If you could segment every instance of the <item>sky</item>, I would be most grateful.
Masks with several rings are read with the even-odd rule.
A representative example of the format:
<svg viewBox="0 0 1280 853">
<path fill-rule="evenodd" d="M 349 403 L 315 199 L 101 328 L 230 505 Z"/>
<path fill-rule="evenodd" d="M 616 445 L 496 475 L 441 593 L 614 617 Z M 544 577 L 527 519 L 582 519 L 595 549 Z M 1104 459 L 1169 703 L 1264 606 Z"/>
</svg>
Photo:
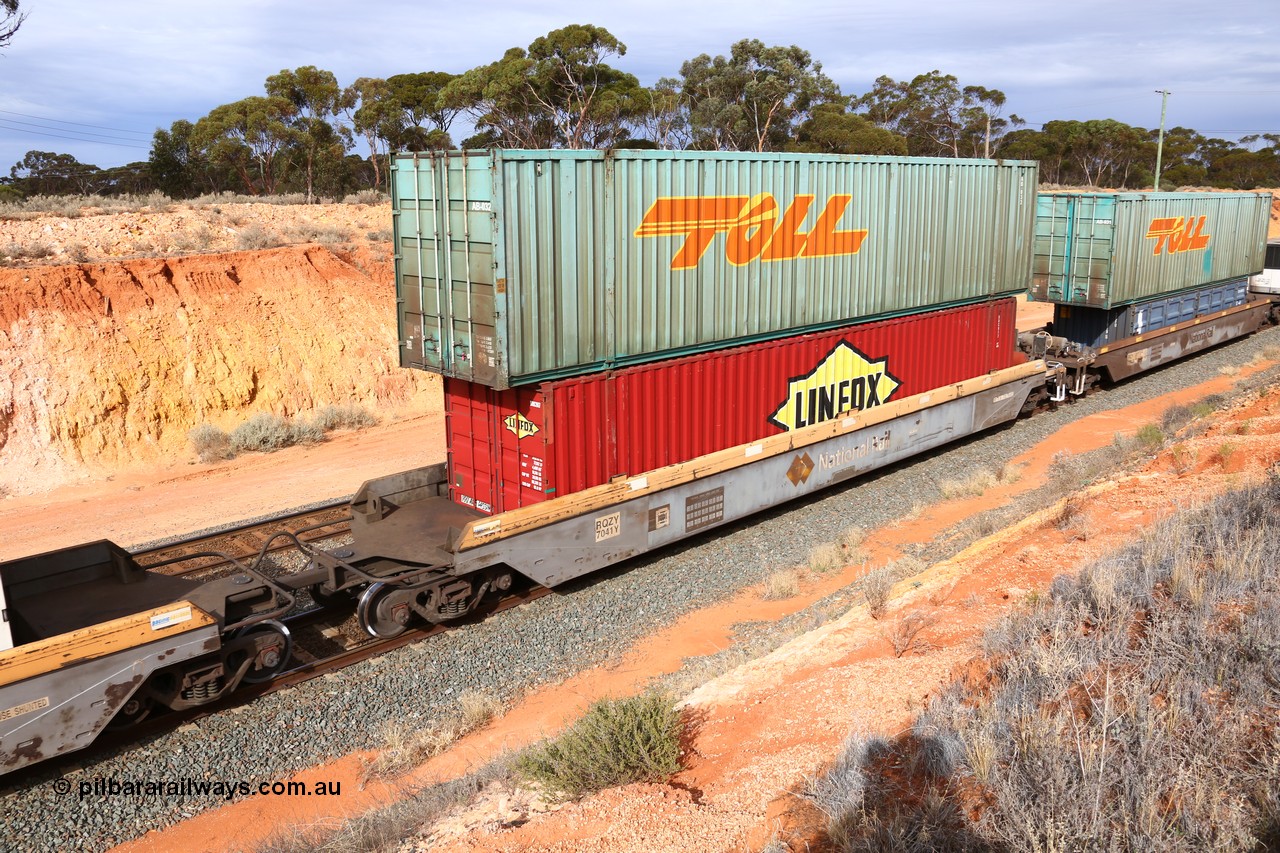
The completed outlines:
<svg viewBox="0 0 1280 853">
<path fill-rule="evenodd" d="M 1160 126 L 1161 90 L 1169 90 L 1167 124 L 1233 140 L 1251 133 L 1280 133 L 1280 17 L 1275 0 L 1100 0 L 996 2 L 992 0 L 801 0 L 650 0 L 644 3 L 591 3 L 574 0 L 489 0 L 477 3 L 431 0 L 304 0 L 20 0 L 28 18 L 7 49 L 0 50 L 0 176 L 32 149 L 66 154 L 103 168 L 147 159 L 153 132 L 182 118 L 194 122 L 219 105 L 262 94 L 267 76 L 310 64 L 333 72 L 344 87 L 359 77 L 425 71 L 463 72 L 570 23 L 603 25 L 627 46 L 627 54 L 610 62 L 647 83 L 678 74 L 681 62 L 702 54 L 728 54 L 731 44 L 744 37 L 807 49 L 845 94 L 863 94 L 881 74 L 901 80 L 936 69 L 959 78 L 959 83 L 1003 90 L 1008 107 L 1032 127 L 1056 119 L 1112 118 L 1149 129 Z"/>
</svg>

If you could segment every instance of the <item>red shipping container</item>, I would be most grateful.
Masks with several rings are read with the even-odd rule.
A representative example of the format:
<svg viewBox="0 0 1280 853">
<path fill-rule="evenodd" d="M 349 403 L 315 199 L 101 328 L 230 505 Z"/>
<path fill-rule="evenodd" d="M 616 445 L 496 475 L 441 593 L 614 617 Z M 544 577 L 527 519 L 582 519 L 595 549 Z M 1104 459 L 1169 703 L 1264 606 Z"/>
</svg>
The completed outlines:
<svg viewBox="0 0 1280 853">
<path fill-rule="evenodd" d="M 726 349 L 628 368 L 500 391 L 450 377 L 444 383 L 451 494 L 455 501 L 488 513 L 501 512 L 605 483 L 617 476 L 634 475 L 831 418 L 849 410 L 864 409 L 1011 366 L 1025 359 L 1016 351 L 1015 300 L 1008 298 Z"/>
</svg>

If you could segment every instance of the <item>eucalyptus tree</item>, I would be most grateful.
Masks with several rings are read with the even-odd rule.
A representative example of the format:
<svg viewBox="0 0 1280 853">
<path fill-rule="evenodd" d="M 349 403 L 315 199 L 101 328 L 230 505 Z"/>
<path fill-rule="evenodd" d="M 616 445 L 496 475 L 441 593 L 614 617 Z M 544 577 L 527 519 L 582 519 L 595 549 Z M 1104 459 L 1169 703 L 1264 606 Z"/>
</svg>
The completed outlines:
<svg viewBox="0 0 1280 853">
<path fill-rule="evenodd" d="M 449 132 L 453 122 L 463 108 L 444 102 L 443 92 L 459 75 L 442 72 L 418 72 L 391 76 L 386 81 L 389 91 L 383 129 L 392 146 L 400 150 L 420 150 L 443 149 L 453 147 Z"/>
<path fill-rule="evenodd" d="M 604 28 L 591 25 L 569 25 L 537 39 L 525 50 L 512 47 L 498 62 L 472 69 L 448 85 L 444 93 L 444 104 L 471 113 L 479 136 L 512 147 L 607 148 L 629 137 L 629 126 L 641 119 L 650 102 L 635 76 L 615 69 L 605 60 L 626 54 L 626 46 Z"/>
<path fill-rule="evenodd" d="M 340 87 L 334 73 L 305 65 L 294 70 L 285 69 L 267 78 L 265 88 L 269 97 L 289 102 L 294 109 L 282 119 L 294 132 L 290 137 L 302 160 L 307 203 L 313 199 L 317 160 L 323 158 L 331 163 L 340 161 L 352 144 L 350 130 L 336 120 L 346 108 L 349 94 Z"/>
<path fill-rule="evenodd" d="M 20 10 L 20 0 L 0 0 L 0 11 L 4 12 L 0 20 L 0 47 L 6 47 L 26 19 L 26 14 Z"/>
<path fill-rule="evenodd" d="M 345 90 L 344 102 L 347 119 L 355 131 L 362 135 L 370 151 L 369 159 L 373 170 L 373 185 L 375 189 L 381 187 L 384 161 L 389 171 L 389 157 L 392 146 L 390 131 L 397 108 L 391 96 L 391 87 L 384 78 L 361 77 Z"/>
<path fill-rule="evenodd" d="M 809 118 L 813 106 L 839 99 L 839 89 L 822 71 L 821 63 L 814 61 L 808 52 L 796 46 L 767 46 L 759 40 L 745 39 L 732 44 L 729 57 L 703 54 L 681 64 L 682 91 L 688 102 L 693 148 L 716 150 L 769 151 L 782 150 L 794 137 L 796 127 Z"/>
<path fill-rule="evenodd" d="M 908 153 L 906 140 L 889 130 L 876 126 L 862 116 L 849 112 L 843 103 L 833 102 L 818 105 L 811 110 L 810 117 L 797 127 L 795 140 L 787 144 L 787 150 L 817 153 L 853 154 L 904 155 Z"/>
<path fill-rule="evenodd" d="M 252 96 L 229 104 L 221 105 L 196 122 L 190 141 L 215 165 L 225 166 L 235 173 L 249 195 L 274 194 L 278 188 L 281 154 L 298 139 L 298 132 L 291 125 L 298 108 L 289 100 L 279 97 Z"/>
<path fill-rule="evenodd" d="M 915 77 L 909 81 L 899 81 L 887 76 L 877 78 L 872 90 L 852 101 L 853 107 L 873 123 L 906 139 L 910 154 L 922 156 L 990 157 L 1005 133 L 1025 123 L 1018 116 L 1002 117 L 1007 97 L 999 90 L 973 85 L 961 87 L 956 77 L 934 70 Z"/>
</svg>

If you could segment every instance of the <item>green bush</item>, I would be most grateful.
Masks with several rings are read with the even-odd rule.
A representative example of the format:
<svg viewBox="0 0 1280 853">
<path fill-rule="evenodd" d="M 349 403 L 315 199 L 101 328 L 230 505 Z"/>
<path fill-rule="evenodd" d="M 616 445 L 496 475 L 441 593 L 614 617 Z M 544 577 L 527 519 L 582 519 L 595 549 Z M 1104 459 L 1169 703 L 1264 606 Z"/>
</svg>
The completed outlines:
<svg viewBox="0 0 1280 853">
<path fill-rule="evenodd" d="M 1160 428 L 1154 424 L 1146 424 L 1139 429 L 1135 436 L 1140 445 L 1149 450 L 1157 450 L 1163 446 L 1165 439 L 1165 434 Z"/>
<path fill-rule="evenodd" d="M 619 700 L 600 700 L 591 705 L 584 717 L 559 737 L 530 750 L 517 760 L 516 771 L 526 780 L 537 783 L 550 796 L 572 799 L 587 793 L 633 782 L 663 780 L 679 770 L 683 722 L 672 697 L 657 692 Z"/>
</svg>

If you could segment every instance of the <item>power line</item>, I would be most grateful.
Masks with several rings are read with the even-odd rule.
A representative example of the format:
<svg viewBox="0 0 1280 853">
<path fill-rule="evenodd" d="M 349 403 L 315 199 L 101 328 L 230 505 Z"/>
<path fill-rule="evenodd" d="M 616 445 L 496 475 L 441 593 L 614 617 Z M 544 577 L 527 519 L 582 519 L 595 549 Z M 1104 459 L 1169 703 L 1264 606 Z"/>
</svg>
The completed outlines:
<svg viewBox="0 0 1280 853">
<path fill-rule="evenodd" d="M 39 136 L 66 139 L 85 143 L 129 148 L 137 150 L 150 150 L 150 146 L 146 146 L 119 142 L 111 142 L 61 134 L 30 130 L 20 127 L 15 127 L 5 123 L 5 120 L 0 120 L 0 128 L 22 133 Z"/>
<path fill-rule="evenodd" d="M 16 125 L 20 125 L 37 128 L 41 130 L 62 130 L 62 128 L 51 128 L 45 125 L 11 119 L 0 119 L 0 122 L 7 122 L 9 126 Z M 83 137 L 99 137 L 103 139 L 114 139 L 129 142 L 137 142 L 140 140 L 131 140 L 125 137 L 103 134 L 99 134 L 80 131 L 72 131 L 68 130 L 67 133 L 75 133 L 79 134 Z"/>
<path fill-rule="evenodd" d="M 0 110 L 0 114 L 19 116 L 25 118 L 29 118 L 44 122 L 51 122 L 57 124 L 65 124 L 82 127 L 87 127 L 102 130 L 109 130 L 119 132 L 133 134 L 150 137 L 150 133 L 128 129 L 100 126 L 67 121 L 5 110 Z"/>
</svg>

